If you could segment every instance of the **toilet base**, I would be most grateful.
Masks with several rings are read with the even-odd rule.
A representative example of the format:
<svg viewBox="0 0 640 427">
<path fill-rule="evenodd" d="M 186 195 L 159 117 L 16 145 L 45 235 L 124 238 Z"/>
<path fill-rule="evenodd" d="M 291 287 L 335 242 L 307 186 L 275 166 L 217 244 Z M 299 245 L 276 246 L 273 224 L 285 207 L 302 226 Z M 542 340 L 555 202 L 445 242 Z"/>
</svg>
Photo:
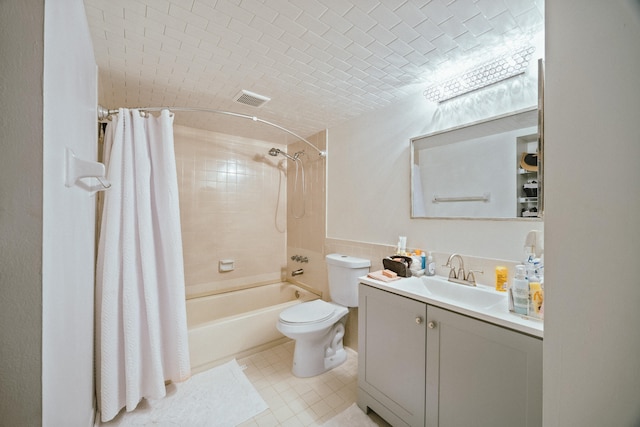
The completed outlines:
<svg viewBox="0 0 640 427">
<path fill-rule="evenodd" d="M 303 378 L 317 376 L 344 363 L 347 358 L 347 354 L 343 347 L 342 339 L 344 335 L 344 325 L 342 321 L 338 321 L 321 342 L 300 339 L 296 340 L 294 352 L 292 371 L 294 376 Z"/>
<path fill-rule="evenodd" d="M 347 360 L 347 354 L 343 347 L 342 349 L 338 350 L 335 354 L 329 357 L 325 357 L 324 362 L 325 367 L 325 371 L 327 371 L 341 365 L 343 363 Z"/>
</svg>

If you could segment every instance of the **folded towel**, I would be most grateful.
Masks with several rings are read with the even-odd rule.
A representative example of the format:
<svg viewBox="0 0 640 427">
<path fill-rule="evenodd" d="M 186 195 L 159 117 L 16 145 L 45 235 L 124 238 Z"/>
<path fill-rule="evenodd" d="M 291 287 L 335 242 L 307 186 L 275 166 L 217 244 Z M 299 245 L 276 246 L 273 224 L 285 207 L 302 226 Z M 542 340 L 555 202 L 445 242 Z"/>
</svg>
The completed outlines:
<svg viewBox="0 0 640 427">
<path fill-rule="evenodd" d="M 387 276 L 383 274 L 383 270 L 377 270 L 379 271 L 370 272 L 367 276 L 376 280 L 387 282 L 395 281 L 400 279 L 400 277 L 387 277 Z"/>
</svg>

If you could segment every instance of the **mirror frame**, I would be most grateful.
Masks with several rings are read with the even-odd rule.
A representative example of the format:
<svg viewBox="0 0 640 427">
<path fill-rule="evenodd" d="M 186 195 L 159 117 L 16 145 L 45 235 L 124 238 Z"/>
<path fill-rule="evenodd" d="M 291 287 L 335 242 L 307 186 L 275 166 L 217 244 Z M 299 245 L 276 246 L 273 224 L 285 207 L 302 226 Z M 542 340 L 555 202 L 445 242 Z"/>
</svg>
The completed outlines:
<svg viewBox="0 0 640 427">
<path fill-rule="evenodd" d="M 544 199 L 543 174 L 543 134 L 542 109 L 537 107 L 532 107 L 519 110 L 470 123 L 453 127 L 423 135 L 410 138 L 410 219 L 450 219 L 457 220 L 461 219 L 470 220 L 542 221 L 543 216 Z M 448 138 L 463 141 L 533 126 L 537 126 L 538 166 L 538 215 L 533 217 L 482 217 L 460 216 L 414 216 L 414 167 L 416 145 L 428 138 L 437 137 Z M 499 124 L 505 122 L 510 124 L 506 127 Z M 529 123 L 523 124 L 528 119 Z M 541 99 L 538 104 L 542 104 Z"/>
</svg>

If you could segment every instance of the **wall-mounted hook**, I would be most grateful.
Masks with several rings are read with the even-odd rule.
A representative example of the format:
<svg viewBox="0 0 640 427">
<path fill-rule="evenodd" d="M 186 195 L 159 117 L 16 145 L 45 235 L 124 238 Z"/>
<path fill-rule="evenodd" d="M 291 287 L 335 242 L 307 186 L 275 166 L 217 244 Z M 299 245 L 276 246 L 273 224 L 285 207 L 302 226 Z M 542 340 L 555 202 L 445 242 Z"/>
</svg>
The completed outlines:
<svg viewBox="0 0 640 427">
<path fill-rule="evenodd" d="M 98 162 L 79 159 L 70 148 L 66 148 L 66 175 L 65 186 L 70 187 L 77 186 L 91 192 L 106 190 L 110 188 L 111 184 L 105 178 L 105 165 Z M 91 186 L 81 181 L 84 178 L 96 178 L 99 183 L 99 186 Z"/>
</svg>

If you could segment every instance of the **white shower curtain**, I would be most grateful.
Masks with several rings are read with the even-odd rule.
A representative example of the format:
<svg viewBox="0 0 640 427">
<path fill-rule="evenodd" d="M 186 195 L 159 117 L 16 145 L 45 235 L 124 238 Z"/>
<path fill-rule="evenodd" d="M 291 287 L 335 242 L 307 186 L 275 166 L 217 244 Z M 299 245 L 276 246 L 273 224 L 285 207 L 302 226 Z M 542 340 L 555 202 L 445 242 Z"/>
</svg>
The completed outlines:
<svg viewBox="0 0 640 427">
<path fill-rule="evenodd" d="M 165 394 L 165 380 L 182 381 L 190 377 L 190 369 L 186 317 L 184 276 L 177 179 L 173 135 L 173 115 L 165 109 L 157 116 L 142 117 L 138 110 L 120 109 L 118 115 L 107 125 L 104 154 L 108 178 L 112 186 L 105 194 L 100 233 L 97 264 L 96 321 L 96 382 L 98 401 L 102 421 L 111 420 L 125 405 L 127 411 L 134 410 L 142 398 L 162 398 Z"/>
</svg>

